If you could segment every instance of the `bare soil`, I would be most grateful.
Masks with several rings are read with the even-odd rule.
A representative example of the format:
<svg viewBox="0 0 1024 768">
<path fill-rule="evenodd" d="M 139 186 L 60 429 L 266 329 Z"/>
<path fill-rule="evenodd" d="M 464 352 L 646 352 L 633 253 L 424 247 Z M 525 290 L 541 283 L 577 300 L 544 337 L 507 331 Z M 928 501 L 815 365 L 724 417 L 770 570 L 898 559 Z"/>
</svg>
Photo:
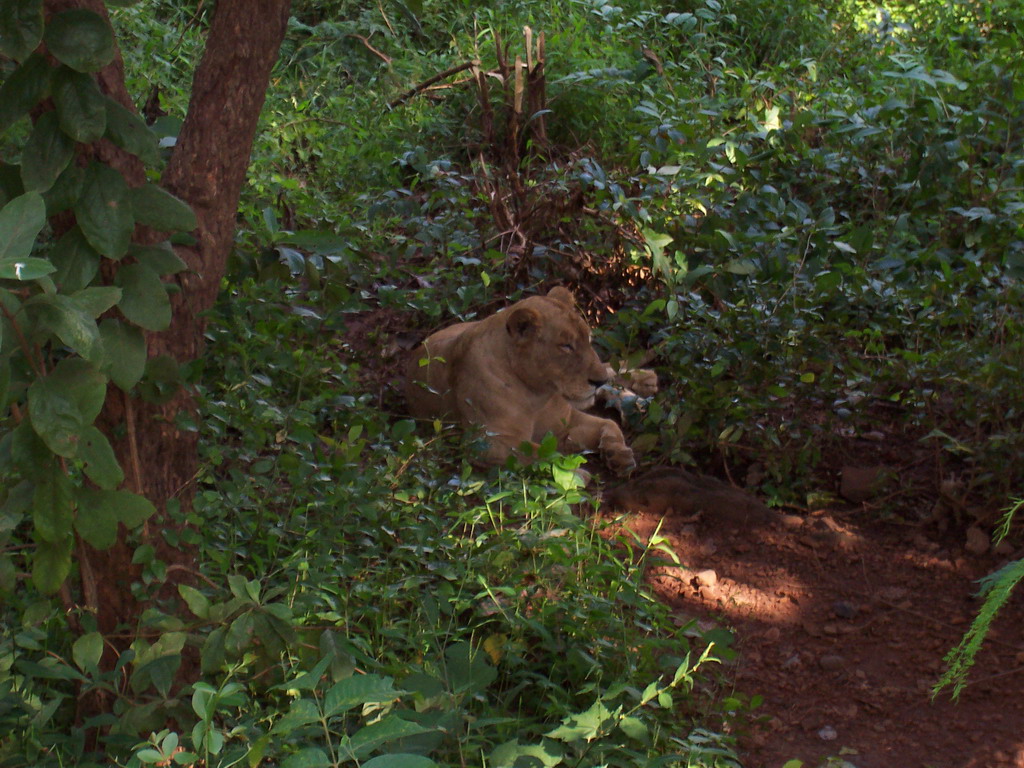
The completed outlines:
<svg viewBox="0 0 1024 768">
<path fill-rule="evenodd" d="M 794 758 L 809 766 L 845 764 L 859 768 L 1024 768 L 1024 596 L 1018 591 L 996 621 L 958 704 L 944 694 L 933 700 L 931 689 L 943 670 L 943 658 L 960 640 L 978 608 L 976 581 L 1010 558 L 967 554 L 957 537 L 933 541 L 918 528 L 886 523 L 854 506 L 802 515 L 682 514 L 664 507 L 664 497 L 648 493 L 626 518 L 626 524 L 642 537 L 649 537 L 659 525 L 685 567 L 653 567 L 649 577 L 654 590 L 684 617 L 696 617 L 704 627 L 714 623 L 734 630 L 738 656 L 724 671 L 739 694 L 764 696 L 764 702 L 740 727 L 741 758 L 746 768 L 778 768 Z"/>
</svg>

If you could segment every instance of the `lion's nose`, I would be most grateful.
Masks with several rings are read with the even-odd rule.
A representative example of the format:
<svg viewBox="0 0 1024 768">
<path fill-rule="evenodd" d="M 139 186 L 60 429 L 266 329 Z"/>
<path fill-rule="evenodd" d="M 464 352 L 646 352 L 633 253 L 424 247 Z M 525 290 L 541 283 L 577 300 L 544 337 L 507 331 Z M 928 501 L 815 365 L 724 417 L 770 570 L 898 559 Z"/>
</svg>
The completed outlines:
<svg viewBox="0 0 1024 768">
<path fill-rule="evenodd" d="M 606 378 L 596 379 L 590 378 L 592 379 L 588 379 L 589 382 L 595 389 L 600 387 L 607 383 L 608 379 Z"/>
</svg>

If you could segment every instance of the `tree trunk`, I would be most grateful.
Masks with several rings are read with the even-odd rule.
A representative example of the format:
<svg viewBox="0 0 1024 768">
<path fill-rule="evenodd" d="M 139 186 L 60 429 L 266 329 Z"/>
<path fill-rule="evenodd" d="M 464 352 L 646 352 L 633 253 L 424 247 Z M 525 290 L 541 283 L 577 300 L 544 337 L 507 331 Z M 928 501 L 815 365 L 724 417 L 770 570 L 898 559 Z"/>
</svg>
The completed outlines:
<svg viewBox="0 0 1024 768">
<path fill-rule="evenodd" d="M 198 222 L 194 246 L 177 249 L 189 268 L 176 277 L 181 290 L 171 296 L 173 317 L 170 329 L 146 335 L 149 357 L 165 355 L 182 364 L 202 354 L 204 327 L 202 313 L 214 304 L 234 240 L 236 211 L 271 70 L 286 29 L 290 0 L 218 0 L 203 57 L 195 73 L 189 110 L 161 184 L 194 208 Z M 178 415 L 197 417 L 193 396 L 181 388 L 169 402 L 158 405 L 127 397 L 111 386 L 100 424 L 111 439 L 132 489 L 156 504 L 159 513 L 148 523 L 143 535 L 167 566 L 167 582 L 159 597 L 175 600 L 177 583 L 192 580 L 195 553 L 164 535 L 184 530 L 191 507 L 198 464 L 196 432 L 177 429 Z M 78 550 L 84 602 L 96 615 L 99 629 L 119 652 L 134 639 L 142 606 L 129 589 L 141 570 L 132 564 L 133 548 L 125 541 L 123 528 L 116 546 L 100 552 L 81 542 Z M 93 146 L 97 156 L 122 172 L 132 187 L 145 181 L 137 159 L 102 141 Z M 125 89 L 120 56 L 97 75 L 102 90 L 134 110 Z M 86 7 L 106 17 L 102 0 L 46 0 L 48 13 L 71 7 Z"/>
</svg>

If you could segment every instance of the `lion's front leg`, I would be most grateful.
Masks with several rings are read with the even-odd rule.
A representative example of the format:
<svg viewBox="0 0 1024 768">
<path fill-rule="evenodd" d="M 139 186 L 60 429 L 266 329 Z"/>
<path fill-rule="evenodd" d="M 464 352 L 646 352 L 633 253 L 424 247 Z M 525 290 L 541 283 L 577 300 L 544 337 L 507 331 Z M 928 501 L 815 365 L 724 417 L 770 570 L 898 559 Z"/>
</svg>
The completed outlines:
<svg viewBox="0 0 1024 768">
<path fill-rule="evenodd" d="M 563 440 L 565 450 L 597 450 L 610 468 L 618 474 L 626 474 L 632 471 L 636 466 L 634 454 L 627 444 L 620 427 L 613 421 L 595 416 L 573 409 L 568 428 Z"/>
</svg>

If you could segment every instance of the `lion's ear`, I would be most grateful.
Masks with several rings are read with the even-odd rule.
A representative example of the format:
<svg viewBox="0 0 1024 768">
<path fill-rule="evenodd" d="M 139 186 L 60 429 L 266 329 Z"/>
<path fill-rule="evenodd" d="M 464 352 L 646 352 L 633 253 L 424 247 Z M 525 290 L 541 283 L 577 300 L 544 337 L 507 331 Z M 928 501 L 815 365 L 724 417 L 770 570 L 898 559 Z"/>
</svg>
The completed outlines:
<svg viewBox="0 0 1024 768">
<path fill-rule="evenodd" d="M 512 337 L 517 339 L 524 338 L 532 334 L 535 330 L 539 328 L 541 319 L 539 313 L 533 309 L 528 307 L 519 307 L 510 312 L 506 324 L 507 331 Z"/>
<path fill-rule="evenodd" d="M 575 308 L 576 303 L 575 298 L 571 291 L 561 286 L 553 287 L 546 296 L 566 306 L 571 309 Z"/>
</svg>

